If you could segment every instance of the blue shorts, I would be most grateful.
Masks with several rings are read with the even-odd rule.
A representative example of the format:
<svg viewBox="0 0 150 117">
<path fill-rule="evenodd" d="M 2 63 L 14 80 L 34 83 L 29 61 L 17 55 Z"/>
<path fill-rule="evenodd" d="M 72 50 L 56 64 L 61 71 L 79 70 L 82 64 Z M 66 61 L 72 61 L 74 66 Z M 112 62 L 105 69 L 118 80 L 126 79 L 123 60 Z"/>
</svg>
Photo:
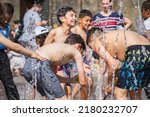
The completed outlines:
<svg viewBox="0 0 150 117">
<path fill-rule="evenodd" d="M 59 81 L 53 72 L 52 73 L 51 66 L 51 62 L 49 60 L 41 61 L 40 61 L 36 59 L 29 58 L 29 60 L 28 58 L 23 69 L 23 74 L 25 78 L 30 84 L 34 84 L 36 81 L 37 89 L 42 96 L 46 96 L 49 98 L 47 99 L 52 99 L 59 98 L 65 95 L 65 93 L 61 86 Z"/>
<path fill-rule="evenodd" d="M 145 46 L 139 45 L 136 45 L 128 47 L 126 52 L 125 59 L 118 73 L 118 80 L 116 86 L 123 89 L 131 90 L 136 91 L 137 89 L 145 87 L 147 85 L 147 81 L 150 77 L 150 45 L 143 45 Z"/>
</svg>

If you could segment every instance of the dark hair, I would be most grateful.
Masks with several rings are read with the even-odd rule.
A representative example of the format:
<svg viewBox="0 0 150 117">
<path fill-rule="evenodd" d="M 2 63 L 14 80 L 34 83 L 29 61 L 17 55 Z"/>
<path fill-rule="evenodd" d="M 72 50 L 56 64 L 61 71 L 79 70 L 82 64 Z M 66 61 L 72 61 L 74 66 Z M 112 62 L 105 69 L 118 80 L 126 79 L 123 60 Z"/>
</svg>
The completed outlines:
<svg viewBox="0 0 150 117">
<path fill-rule="evenodd" d="M 86 48 L 85 43 L 83 39 L 80 35 L 76 34 L 73 34 L 73 32 L 70 36 L 69 35 L 67 39 L 66 39 L 64 43 L 73 45 L 74 44 L 80 43 L 81 45 L 81 47 L 84 51 Z"/>
<path fill-rule="evenodd" d="M 101 32 L 99 33 L 103 32 L 102 28 L 101 28 L 94 27 L 90 29 L 87 33 L 86 43 L 88 46 L 91 36 L 97 31 Z"/>
<path fill-rule="evenodd" d="M 142 9 L 146 10 L 150 10 L 150 0 L 146 0 L 148 1 L 144 1 L 142 4 Z"/>
<path fill-rule="evenodd" d="M 9 15 L 13 15 L 14 11 L 14 8 L 12 4 L 7 2 L 8 3 L 4 3 L 4 13 Z"/>
<path fill-rule="evenodd" d="M 89 10 L 83 9 L 85 10 L 81 10 L 79 14 L 79 18 L 84 18 L 82 17 L 88 16 L 92 18 L 92 14 Z"/>
<path fill-rule="evenodd" d="M 68 7 L 63 7 L 59 9 L 57 13 L 57 19 L 60 25 L 62 24 L 62 20 L 61 22 L 60 17 L 65 16 L 67 12 L 72 11 L 75 13 L 76 12 L 72 9 L 74 8 Z"/>
<path fill-rule="evenodd" d="M 20 20 L 14 20 L 13 23 L 16 24 L 21 24 Z"/>
<path fill-rule="evenodd" d="M 33 0 L 33 4 L 38 4 L 43 6 L 43 4 L 45 0 Z"/>
<path fill-rule="evenodd" d="M 43 46 L 44 43 L 46 38 L 47 37 L 49 32 L 45 33 L 44 33 L 36 36 L 36 41 L 39 41 L 40 43 L 40 47 Z"/>
<path fill-rule="evenodd" d="M 17 30 L 16 35 L 14 39 L 14 42 L 18 43 L 18 40 L 23 33 L 24 33 L 23 30 L 24 27 L 23 22 L 22 20 L 16 20 L 15 19 L 14 24 L 20 24 L 19 27 L 18 32 Z"/>
</svg>

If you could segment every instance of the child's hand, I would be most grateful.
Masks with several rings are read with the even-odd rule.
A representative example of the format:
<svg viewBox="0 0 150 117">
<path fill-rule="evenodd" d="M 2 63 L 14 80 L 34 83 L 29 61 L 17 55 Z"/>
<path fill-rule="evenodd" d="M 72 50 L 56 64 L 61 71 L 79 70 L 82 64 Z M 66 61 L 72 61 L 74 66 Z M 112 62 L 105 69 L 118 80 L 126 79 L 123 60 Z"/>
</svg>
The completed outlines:
<svg viewBox="0 0 150 117">
<path fill-rule="evenodd" d="M 105 87 L 105 92 L 104 90 L 105 94 L 105 95 L 109 95 L 111 93 L 112 89 L 111 85 L 110 84 Z"/>
<path fill-rule="evenodd" d="M 46 60 L 38 54 L 34 52 L 33 51 L 31 57 L 34 58 L 36 58 L 42 61 Z"/>
<path fill-rule="evenodd" d="M 46 22 L 48 21 L 44 20 L 41 22 L 45 25 L 48 23 Z"/>
</svg>

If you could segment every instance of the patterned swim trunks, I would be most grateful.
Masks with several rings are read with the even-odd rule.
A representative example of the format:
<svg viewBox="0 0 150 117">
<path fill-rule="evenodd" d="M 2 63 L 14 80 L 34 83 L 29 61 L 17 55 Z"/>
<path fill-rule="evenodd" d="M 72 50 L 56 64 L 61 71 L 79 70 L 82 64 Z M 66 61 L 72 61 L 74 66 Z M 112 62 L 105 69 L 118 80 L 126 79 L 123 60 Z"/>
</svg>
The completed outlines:
<svg viewBox="0 0 150 117">
<path fill-rule="evenodd" d="M 140 88 L 146 87 L 144 86 L 148 84 L 146 82 L 150 77 L 150 45 L 135 45 L 127 48 L 125 60 L 124 60 L 120 69 L 118 73 L 118 81 L 116 85 L 118 87 L 124 89 L 135 91 Z"/>
</svg>

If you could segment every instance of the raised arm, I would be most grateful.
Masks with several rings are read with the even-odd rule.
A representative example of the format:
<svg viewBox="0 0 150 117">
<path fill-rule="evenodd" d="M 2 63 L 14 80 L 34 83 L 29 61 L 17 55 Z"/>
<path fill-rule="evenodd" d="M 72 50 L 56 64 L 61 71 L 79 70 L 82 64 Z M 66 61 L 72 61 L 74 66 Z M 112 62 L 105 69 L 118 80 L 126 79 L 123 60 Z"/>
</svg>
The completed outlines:
<svg viewBox="0 0 150 117">
<path fill-rule="evenodd" d="M 28 56 L 42 60 L 44 60 L 40 55 L 36 54 L 36 53 L 29 50 L 16 43 L 13 42 L 8 39 L 6 39 L 1 33 L 0 35 L 0 43 L 7 47 L 8 48 L 12 50 L 21 54 L 23 54 L 27 56 Z"/>
<path fill-rule="evenodd" d="M 54 38 L 56 34 L 55 30 L 53 30 L 55 29 L 51 30 L 45 40 L 44 45 L 51 43 L 55 42 L 54 41 Z"/>
</svg>

